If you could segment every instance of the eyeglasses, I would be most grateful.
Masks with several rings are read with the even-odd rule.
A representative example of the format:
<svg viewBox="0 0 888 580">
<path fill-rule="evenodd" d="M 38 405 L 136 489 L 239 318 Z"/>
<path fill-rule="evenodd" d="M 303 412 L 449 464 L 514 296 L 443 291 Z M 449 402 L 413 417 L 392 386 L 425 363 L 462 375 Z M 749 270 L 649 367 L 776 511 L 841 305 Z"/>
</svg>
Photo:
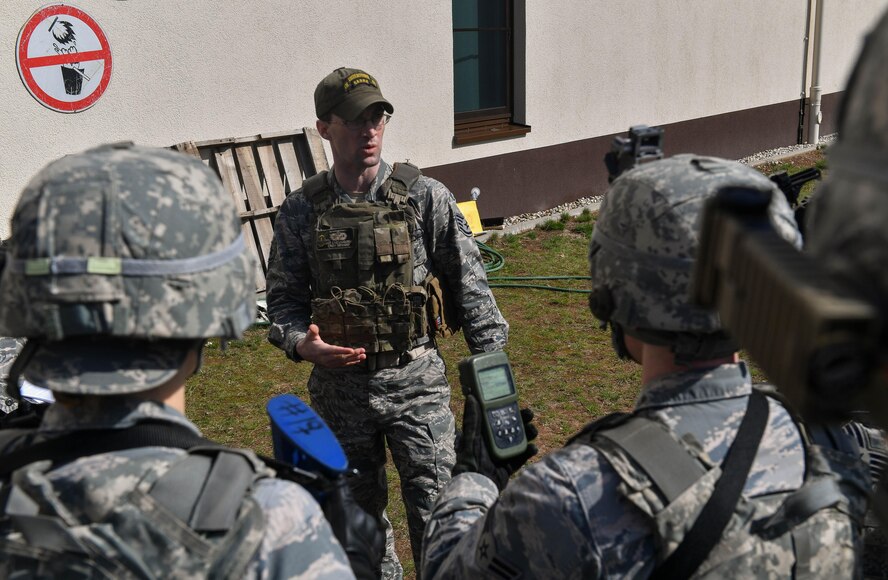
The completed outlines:
<svg viewBox="0 0 888 580">
<path fill-rule="evenodd" d="M 392 116 L 387 113 L 379 113 L 365 119 L 363 118 L 347 121 L 339 121 L 334 119 L 330 121 L 331 123 L 340 124 L 344 126 L 348 129 L 356 132 L 362 130 L 367 126 L 374 129 L 378 129 L 389 122 Z"/>
</svg>

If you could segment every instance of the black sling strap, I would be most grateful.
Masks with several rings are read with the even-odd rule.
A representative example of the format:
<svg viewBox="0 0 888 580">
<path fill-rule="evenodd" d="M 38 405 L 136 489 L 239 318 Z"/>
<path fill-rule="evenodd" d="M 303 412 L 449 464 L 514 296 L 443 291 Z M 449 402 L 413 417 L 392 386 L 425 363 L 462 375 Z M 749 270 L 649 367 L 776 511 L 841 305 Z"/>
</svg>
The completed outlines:
<svg viewBox="0 0 888 580">
<path fill-rule="evenodd" d="M 199 436 L 184 426 L 158 421 L 142 421 L 129 428 L 115 429 L 84 430 L 71 435 L 45 440 L 0 456 L 0 478 L 4 478 L 19 468 L 34 462 L 44 460 L 52 460 L 54 468 L 82 457 L 140 447 L 156 446 L 186 449 L 198 446 L 222 447 L 219 444 Z"/>
<path fill-rule="evenodd" d="M 753 388 L 746 411 L 734 440 L 722 464 L 722 471 L 711 496 L 678 548 L 655 569 L 650 577 L 657 580 L 689 578 L 696 571 L 719 540 L 733 513 L 744 487 L 767 423 L 769 411 L 767 397 Z"/>
<path fill-rule="evenodd" d="M 225 447 L 218 443 L 197 435 L 187 427 L 163 421 L 146 420 L 127 428 L 84 430 L 71 435 L 45 440 L 0 456 L 0 479 L 4 479 L 17 469 L 34 462 L 44 460 L 52 460 L 52 469 L 83 457 L 134 448 L 155 446 L 188 449 L 195 447 Z M 267 456 L 256 454 L 261 461 L 277 472 L 277 477 L 293 481 L 306 488 L 323 484 L 320 476 Z"/>
</svg>

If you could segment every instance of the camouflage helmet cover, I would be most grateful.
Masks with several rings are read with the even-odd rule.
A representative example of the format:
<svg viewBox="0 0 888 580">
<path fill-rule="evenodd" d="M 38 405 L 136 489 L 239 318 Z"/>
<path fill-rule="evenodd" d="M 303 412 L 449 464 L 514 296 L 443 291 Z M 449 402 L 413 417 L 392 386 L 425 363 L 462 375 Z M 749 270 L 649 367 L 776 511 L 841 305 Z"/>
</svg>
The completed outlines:
<svg viewBox="0 0 888 580">
<path fill-rule="evenodd" d="M 888 227 L 888 110 L 888 27 L 888 11 L 868 36 L 845 93 L 840 120 L 838 140 L 829 150 L 829 174 L 813 199 L 808 217 L 808 242 L 805 249 L 813 254 L 833 278 L 852 288 L 877 308 L 883 329 L 881 339 L 883 347 L 888 341 Z"/>
<path fill-rule="evenodd" d="M 245 246 L 234 203 L 214 173 L 200 162 L 177 152 L 122 143 L 103 146 L 53 161 L 37 174 L 25 188 L 12 217 L 12 239 L 0 282 L 0 335 L 26 337 L 43 345 L 44 360 L 65 361 L 65 369 L 53 374 L 60 377 L 78 373 L 74 358 L 89 359 L 88 337 L 146 340 L 157 344 L 157 339 L 197 339 L 217 336 L 237 339 L 255 318 L 255 265 Z M 145 353 L 147 367 L 169 366 L 183 357 L 167 357 L 160 340 L 155 353 Z M 130 386 L 105 385 L 115 392 L 143 390 L 160 379 L 133 379 Z M 79 393 L 62 381 L 54 385 L 35 376 L 37 384 Z M 78 342 L 77 355 L 67 347 Z M 40 352 L 30 366 L 39 366 Z M 29 380 L 36 369 L 25 370 Z M 127 367 L 126 361 L 118 360 L 118 366 Z"/>
<path fill-rule="evenodd" d="M 721 188 L 729 186 L 751 187 L 772 192 L 771 215 L 774 224 L 783 237 L 798 247 L 802 242 L 792 212 L 776 185 L 758 171 L 735 161 L 685 154 L 644 164 L 616 179 L 604 199 L 592 238 L 589 255 L 593 293 L 605 288 L 614 307 L 609 320 L 621 325 L 631 334 L 633 329 L 672 333 L 711 334 L 722 330 L 717 313 L 697 307 L 690 302 L 691 277 L 701 228 L 703 204 Z"/>
</svg>

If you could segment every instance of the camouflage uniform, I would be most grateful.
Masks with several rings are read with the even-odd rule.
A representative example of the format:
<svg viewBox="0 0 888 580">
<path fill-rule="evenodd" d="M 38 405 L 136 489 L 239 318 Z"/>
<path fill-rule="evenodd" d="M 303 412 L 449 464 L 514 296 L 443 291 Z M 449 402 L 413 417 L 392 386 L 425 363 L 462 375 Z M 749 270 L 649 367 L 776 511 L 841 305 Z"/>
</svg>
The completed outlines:
<svg viewBox="0 0 888 580">
<path fill-rule="evenodd" d="M 660 550 L 654 525 L 665 525 L 651 516 L 651 505 L 629 501 L 624 493 L 625 482 L 611 461 L 624 472 L 633 468 L 626 460 L 605 456 L 592 445 L 575 444 L 545 456 L 509 484 L 497 502 L 497 489 L 490 480 L 477 474 L 458 475 L 444 491 L 434 509 L 425 538 L 424 571 L 427 578 L 489 577 L 491 571 L 504 571 L 503 577 L 512 577 L 555 578 L 644 578 L 650 575 Z M 646 385 L 636 405 L 636 413 L 662 423 L 680 437 L 692 435 L 712 462 L 720 463 L 734 438 L 751 392 L 750 375 L 744 363 L 664 376 Z M 794 490 L 801 484 L 806 466 L 801 438 L 787 411 L 770 399 L 770 419 L 742 495 L 749 500 Z M 816 578 L 848 577 L 847 563 L 859 548 L 859 538 L 840 517 L 818 532 L 829 538 L 820 549 L 812 569 Z M 737 558 L 737 577 L 790 577 L 796 564 L 792 551 L 775 542 L 769 555 L 759 553 L 752 559 Z M 848 509 L 860 515 L 864 508 L 863 473 L 848 466 Z M 671 505 L 668 520 L 691 524 L 694 518 L 680 515 L 682 508 L 693 514 L 707 498 L 693 495 L 682 500 L 691 505 Z M 711 558 L 736 556 L 744 552 L 739 546 L 721 546 L 723 554 L 713 551 Z M 756 506 L 755 519 L 771 513 L 776 506 Z"/>
<path fill-rule="evenodd" d="M 737 349 L 722 330 L 718 316 L 689 302 L 691 276 L 704 202 L 724 186 L 749 187 L 777 193 L 776 187 L 763 175 L 738 163 L 710 157 L 681 155 L 642 165 L 615 180 L 602 206 L 590 246 L 591 285 L 590 306 L 595 316 L 613 326 L 614 348 L 620 356 L 631 356 L 621 332 L 672 355 L 674 363 L 665 374 L 657 374 L 644 385 L 634 413 L 665 426 L 672 438 L 709 469 L 667 506 L 653 479 L 620 447 L 595 438 L 590 444 L 574 443 L 541 459 L 508 484 L 499 499 L 493 481 L 472 472 L 456 476 L 437 501 L 424 538 L 424 571 L 427 577 L 474 577 L 595 578 L 647 577 L 682 541 L 711 494 L 753 391 L 746 364 L 727 364 Z M 799 429 L 783 406 L 770 397 L 768 421 L 744 487 L 727 527 L 694 575 L 772 577 L 810 574 L 815 577 L 849 576 L 859 564 L 860 536 L 868 477 L 853 454 L 803 443 Z M 778 511 L 786 496 L 808 483 L 809 474 L 824 478 L 840 490 L 837 502 L 797 523 Z M 784 197 L 774 194 L 770 210 L 773 223 L 784 238 L 798 245 L 801 240 Z M 763 521 L 782 530 L 772 536 L 760 530 Z"/>
<path fill-rule="evenodd" d="M 888 199 L 886 193 L 888 154 L 888 64 L 884 56 L 888 51 L 888 12 L 885 12 L 867 38 L 846 89 L 840 114 L 838 140 L 828 150 L 829 174 L 813 196 L 807 216 L 807 251 L 823 266 L 830 277 L 855 292 L 875 308 L 881 331 L 876 344 L 881 369 L 876 371 L 885 374 L 885 355 L 888 342 L 888 232 Z M 870 514 L 866 542 L 865 567 L 868 578 L 888 578 L 888 541 L 883 518 L 881 531 L 877 526 L 874 514 Z M 878 489 L 884 499 L 888 494 L 884 472 Z M 884 389 L 884 384 L 874 384 L 871 388 Z M 883 422 L 878 426 L 884 429 L 888 426 Z"/>
<path fill-rule="evenodd" d="M 349 578 L 354 577 L 344 552 L 334 537 L 320 507 L 307 491 L 293 483 L 274 478 L 270 469 L 259 467 L 261 476 L 250 495 L 260 506 L 264 519 L 263 535 L 259 549 L 251 558 L 244 578 Z M 16 473 L 17 487 L 33 497 L 64 505 L 66 512 L 78 522 L 100 521 L 126 498 L 146 474 L 164 472 L 187 452 L 180 449 L 153 447 L 94 455 L 47 472 L 40 462 L 29 465 Z M 146 419 L 184 426 L 199 435 L 197 428 L 176 410 L 158 403 L 125 398 L 113 404 L 90 410 L 53 405 L 46 413 L 38 432 L 52 436 L 77 436 L 78 431 L 93 429 L 124 429 Z M 0 544 L 7 542 L 0 552 L 0 577 L 12 577 L 14 572 L 24 572 L 19 561 L 17 570 L 9 567 L 15 560 L 9 557 L 16 547 L 26 549 L 12 530 L 0 520 Z M 146 570 L 158 570 L 159 561 L 142 560 Z M 184 577 L 189 571 L 167 561 L 162 565 L 171 567 Z M 15 443 L 2 452 L 15 451 Z M 178 552 L 170 552 L 167 557 L 174 558 Z"/>
<path fill-rule="evenodd" d="M 48 408 L 38 431 L 0 430 L 0 451 L 8 459 L 16 448 L 36 453 L 31 443 L 45 439 L 82 443 L 91 429 L 123 429 L 150 419 L 167 426 L 167 436 L 178 426 L 195 433 L 198 429 L 162 400 L 176 401 L 204 339 L 212 337 L 239 338 L 255 317 L 254 263 L 244 241 L 233 201 L 213 172 L 200 162 L 172 151 L 117 143 L 62 158 L 46 166 L 24 189 L 12 219 L 13 236 L 0 281 L 0 333 L 26 338 L 22 375 L 27 381 L 69 398 Z M 140 477 L 158 478 L 195 455 L 177 448 L 155 445 L 84 456 L 51 470 L 48 461 L 31 461 L 0 481 L 0 577 L 12 576 L 38 566 L 45 577 L 77 574 L 59 566 L 76 556 L 82 577 L 99 577 L 98 566 L 106 570 L 142 560 L 133 574 L 142 577 L 198 577 L 208 573 L 201 560 L 236 556 L 251 577 L 351 577 L 349 561 L 315 500 L 296 484 L 273 478 L 273 473 L 254 462 L 241 494 L 214 503 L 211 512 L 220 510 L 250 523 L 241 537 L 223 526 L 193 530 L 188 519 L 144 501 Z M 161 528 L 140 527 L 147 512 L 165 525 Z M 185 480 L 174 478 L 166 495 L 175 497 Z M 186 479 L 208 482 L 206 474 L 186 473 Z M 213 449 L 214 461 L 222 454 L 244 456 L 236 452 Z M 66 539 L 65 543 L 44 545 L 48 537 Z M 217 501 L 225 493 L 211 493 L 208 499 Z M 46 533 L 32 533 L 38 523 Z"/>
<path fill-rule="evenodd" d="M 416 359 L 399 366 L 370 372 L 354 366 L 337 369 L 314 367 L 309 380 L 311 403 L 336 434 L 352 464 L 362 472 L 350 481 L 357 500 L 364 509 L 382 519 L 387 497 L 384 442 L 387 442 L 400 475 L 415 562 L 419 561 L 422 532 L 434 498 L 449 479 L 454 462 L 454 424 L 444 363 L 430 338 L 429 349 Z M 508 325 L 498 310 L 488 284 L 476 242 L 451 193 L 439 182 L 422 176 L 409 193 L 409 202 L 421 217 L 413 232 L 414 283 L 419 286 L 430 270 L 440 278 L 453 295 L 467 344 L 472 352 L 502 350 L 506 344 Z M 311 321 L 311 279 L 309 252 L 313 224 L 317 218 L 313 207 L 300 190 L 289 195 L 277 215 L 267 281 L 267 305 L 272 324 L 268 338 L 293 360 L 300 361 L 294 346 L 304 337 Z M 384 519 L 387 531 L 386 575 L 399 575 L 390 524 Z M 365 198 L 372 203 L 379 189 L 393 169 L 382 161 L 375 181 Z M 355 201 L 332 178 L 334 191 L 343 202 Z"/>
<path fill-rule="evenodd" d="M 16 400 L 9 396 L 6 387 L 6 380 L 9 370 L 17 355 L 24 345 L 24 341 L 20 339 L 5 337 L 0 337 L 0 413 L 5 414 L 9 414 L 16 410 L 18 404 Z"/>
</svg>

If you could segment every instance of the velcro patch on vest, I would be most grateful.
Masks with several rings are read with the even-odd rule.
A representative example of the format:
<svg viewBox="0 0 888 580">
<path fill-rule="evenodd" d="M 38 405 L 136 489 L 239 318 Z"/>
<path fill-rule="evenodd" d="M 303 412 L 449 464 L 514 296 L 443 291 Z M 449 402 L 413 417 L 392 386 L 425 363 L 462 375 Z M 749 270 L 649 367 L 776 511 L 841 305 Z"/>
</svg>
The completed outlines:
<svg viewBox="0 0 888 580">
<path fill-rule="evenodd" d="M 325 249 L 337 250 L 348 249 L 355 247 L 354 231 L 350 228 L 342 228 L 340 229 L 320 230 L 317 234 L 317 248 L 322 250 Z"/>
</svg>

